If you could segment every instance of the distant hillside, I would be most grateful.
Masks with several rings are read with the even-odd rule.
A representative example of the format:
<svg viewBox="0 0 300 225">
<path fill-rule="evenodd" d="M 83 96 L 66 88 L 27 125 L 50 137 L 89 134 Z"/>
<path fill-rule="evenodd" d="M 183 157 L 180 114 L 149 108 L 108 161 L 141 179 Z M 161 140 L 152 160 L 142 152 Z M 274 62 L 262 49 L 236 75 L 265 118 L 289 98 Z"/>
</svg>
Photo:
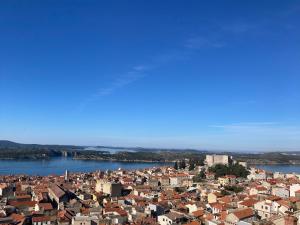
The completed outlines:
<svg viewBox="0 0 300 225">
<path fill-rule="evenodd" d="M 125 147 L 107 146 L 96 146 L 93 148 L 98 149 L 111 149 L 115 150 L 126 151 L 145 152 L 182 152 L 199 153 L 206 153 L 209 152 L 205 150 L 189 149 L 170 148 L 159 148 L 141 147 Z"/>
<path fill-rule="evenodd" d="M 0 159 L 42 159 L 60 156 L 64 155 L 67 151 L 67 155 L 77 159 L 94 160 L 101 160 L 124 161 L 168 161 L 179 160 L 187 158 L 195 158 L 203 160 L 204 153 L 200 151 L 196 150 L 186 149 L 164 149 L 148 148 L 132 147 L 134 148 L 126 147 L 116 147 L 98 146 L 93 149 L 88 149 L 84 146 L 64 145 L 51 145 L 29 144 L 23 144 L 10 141 L 6 140 L 0 140 Z M 117 149 L 121 151 L 114 151 L 110 152 L 109 149 Z M 133 152 L 130 150 L 134 150 Z"/>
<path fill-rule="evenodd" d="M 81 146 L 67 145 L 49 145 L 31 144 L 23 144 L 10 141 L 6 140 L 0 140 L 0 149 L 32 149 L 57 150 L 63 150 L 78 149 L 82 149 L 85 148 Z"/>
<path fill-rule="evenodd" d="M 63 152 L 67 151 L 69 155 L 72 155 L 72 153 L 79 151 L 83 149 L 84 148 L 80 146 L 66 145 L 51 145 L 29 144 L 23 144 L 10 141 L 6 140 L 0 140 L 0 159 L 16 159 L 25 160 L 30 159 L 28 160 L 45 159 L 49 159 L 52 157 L 62 156 Z"/>
<path fill-rule="evenodd" d="M 75 159 L 92 160 L 125 161 L 173 161 L 185 159 L 192 159 L 198 161 L 203 161 L 206 154 L 215 154 L 213 153 L 222 154 L 220 153 L 231 155 L 235 160 L 248 162 L 250 164 L 300 164 L 300 152 L 295 151 L 293 152 L 277 152 L 255 153 L 231 152 L 222 152 L 202 151 L 190 149 L 161 149 L 155 148 L 125 147 L 118 147 L 98 146 L 93 149 L 88 149 L 84 146 L 66 145 L 51 145 L 29 144 L 22 144 L 13 142 L 6 140 L 0 140 L 0 159 L 47 159 L 68 154 L 67 155 Z M 109 149 L 118 149 L 121 151 L 109 151 Z"/>
</svg>

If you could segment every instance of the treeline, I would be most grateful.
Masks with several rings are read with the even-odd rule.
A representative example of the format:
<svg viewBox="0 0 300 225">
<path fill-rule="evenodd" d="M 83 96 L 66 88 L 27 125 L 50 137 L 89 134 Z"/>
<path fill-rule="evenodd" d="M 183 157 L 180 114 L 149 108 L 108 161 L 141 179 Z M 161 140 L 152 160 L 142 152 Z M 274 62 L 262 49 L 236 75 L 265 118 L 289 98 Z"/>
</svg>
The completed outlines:
<svg viewBox="0 0 300 225">
<path fill-rule="evenodd" d="M 32 144 L 23 144 L 9 141 L 5 140 L 0 140 L 0 150 L 13 150 L 17 149 L 32 150 L 67 150 L 65 149 L 72 150 L 78 150 L 83 149 L 85 148 L 81 146 L 67 145 L 50 145 Z"/>
<path fill-rule="evenodd" d="M 29 149 L 23 148 L 21 149 L 1 149 L 0 152 L 0 159 L 43 159 L 60 156 L 62 155 L 61 151 L 52 150 L 38 149 Z"/>
<path fill-rule="evenodd" d="M 266 153 L 253 154 L 245 153 L 238 153 L 240 154 L 234 153 L 232 154 L 236 160 L 241 161 L 245 161 L 249 164 L 296 164 L 300 164 L 300 152 L 295 152 L 292 154 L 288 152 L 283 153 L 277 152 L 268 152 Z"/>
<path fill-rule="evenodd" d="M 125 152 L 127 151 L 118 152 L 114 154 L 108 153 L 110 152 L 88 151 L 78 151 L 76 157 L 76 159 L 84 159 L 89 160 L 87 159 L 100 160 L 105 160 L 128 161 L 146 161 L 161 162 L 165 162 L 182 161 L 182 159 L 187 159 L 191 160 L 191 162 L 203 161 L 204 157 L 201 153 L 193 152 L 178 151 L 174 152 L 170 151 L 154 151 L 156 152 L 147 151 Z"/>
<path fill-rule="evenodd" d="M 249 171 L 243 166 L 237 163 L 236 164 L 232 164 L 226 165 L 218 164 L 212 167 L 209 167 L 208 171 L 214 173 L 216 177 L 221 177 L 227 175 L 235 175 L 236 177 L 240 177 L 245 178 L 249 175 Z"/>
<path fill-rule="evenodd" d="M 199 151 L 193 150 L 163 150 L 155 149 L 152 151 L 149 149 L 135 148 L 136 151 L 133 152 L 129 151 L 121 151 L 113 154 L 108 151 L 89 150 L 85 150 L 83 146 L 63 145 L 50 145 L 28 144 L 22 144 L 4 140 L 0 140 L 0 159 L 35 159 L 56 157 L 57 156 L 61 156 L 63 152 L 67 152 L 67 155 L 76 158 L 74 159 L 95 160 L 104 160 L 127 161 L 143 161 L 164 162 L 168 162 L 185 159 L 195 159 L 204 158 L 204 153 Z"/>
</svg>

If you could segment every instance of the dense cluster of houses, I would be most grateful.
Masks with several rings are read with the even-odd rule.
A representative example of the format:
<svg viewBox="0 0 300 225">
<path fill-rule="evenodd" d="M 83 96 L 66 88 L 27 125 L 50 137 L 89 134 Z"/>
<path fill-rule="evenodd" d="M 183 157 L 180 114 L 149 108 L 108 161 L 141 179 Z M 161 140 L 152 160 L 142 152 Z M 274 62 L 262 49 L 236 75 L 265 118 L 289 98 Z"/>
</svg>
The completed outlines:
<svg viewBox="0 0 300 225">
<path fill-rule="evenodd" d="M 99 171 L 88 173 L 66 173 L 65 175 L 33 176 L 20 175 L 0 176 L 0 224 L 27 224 L 42 225 L 46 224 L 73 225 L 126 224 L 142 225 L 151 224 L 169 225 L 175 224 L 198 225 L 202 224 L 211 225 L 243 225 L 258 224 L 293 225 L 300 224 L 300 180 L 297 174 L 270 173 L 256 168 L 249 168 L 250 173 L 247 178 L 239 178 L 232 175 L 228 175 L 218 178 L 212 173 L 207 170 L 208 166 L 197 166 L 194 170 L 185 169 L 177 170 L 172 167 L 151 168 L 135 170 Z M 205 172 L 206 178 L 196 183 L 194 178 L 201 170 Z M 226 187 L 239 187 L 232 190 Z M 227 161 L 218 159 L 218 163 Z M 210 163 L 215 161 L 210 159 Z"/>
</svg>

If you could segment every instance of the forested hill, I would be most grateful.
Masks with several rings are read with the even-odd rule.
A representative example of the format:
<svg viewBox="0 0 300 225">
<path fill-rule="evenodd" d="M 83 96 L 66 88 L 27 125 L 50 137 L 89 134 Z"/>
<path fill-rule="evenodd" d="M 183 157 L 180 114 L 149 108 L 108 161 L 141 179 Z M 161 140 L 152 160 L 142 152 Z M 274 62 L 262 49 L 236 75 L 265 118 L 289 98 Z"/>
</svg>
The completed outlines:
<svg viewBox="0 0 300 225">
<path fill-rule="evenodd" d="M 81 146 L 69 145 L 50 145 L 32 144 L 26 144 L 18 143 L 6 140 L 0 140 L 0 150 L 5 149 L 37 149 L 52 150 L 56 150 L 75 149 L 83 149 L 85 148 Z"/>
<path fill-rule="evenodd" d="M 32 160 L 37 159 L 45 159 L 58 156 L 62 156 L 64 152 L 68 152 L 69 155 L 73 152 L 83 150 L 83 147 L 70 145 L 51 145 L 29 144 L 22 144 L 9 141 L 5 140 L 0 140 L 0 159 L 19 159 L 24 160 L 28 159 Z"/>
</svg>

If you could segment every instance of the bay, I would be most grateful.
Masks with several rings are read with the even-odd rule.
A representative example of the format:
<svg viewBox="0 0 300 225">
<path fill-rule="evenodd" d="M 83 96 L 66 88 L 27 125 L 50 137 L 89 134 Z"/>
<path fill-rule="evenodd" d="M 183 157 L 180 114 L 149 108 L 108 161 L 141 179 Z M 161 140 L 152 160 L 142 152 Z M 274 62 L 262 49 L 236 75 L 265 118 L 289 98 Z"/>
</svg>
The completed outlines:
<svg viewBox="0 0 300 225">
<path fill-rule="evenodd" d="M 293 173 L 300 174 L 300 165 L 286 164 L 284 165 L 255 165 L 254 167 L 258 168 L 271 172 L 275 172 L 288 173 Z"/>
<path fill-rule="evenodd" d="M 52 158 L 48 160 L 0 160 L 0 175 L 13 175 L 17 174 L 38 175 L 43 175 L 43 176 L 52 174 L 59 175 L 63 175 L 66 170 L 73 172 L 92 172 L 98 170 L 104 171 L 107 170 L 116 170 L 120 168 L 128 170 L 144 168 L 156 167 L 166 165 L 170 165 L 170 163 L 162 163 L 140 162 L 117 162 L 89 160 L 74 160 L 68 157 L 59 157 L 55 158 Z"/>
</svg>

